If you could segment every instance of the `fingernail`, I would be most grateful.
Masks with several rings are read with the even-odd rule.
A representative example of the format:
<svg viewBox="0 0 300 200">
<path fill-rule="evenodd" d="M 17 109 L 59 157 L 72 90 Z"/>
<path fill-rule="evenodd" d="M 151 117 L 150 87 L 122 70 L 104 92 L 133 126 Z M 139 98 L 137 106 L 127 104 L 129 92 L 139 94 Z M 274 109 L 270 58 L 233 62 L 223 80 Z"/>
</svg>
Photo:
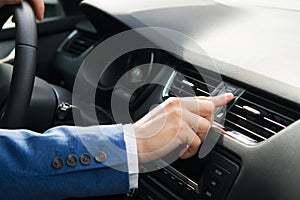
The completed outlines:
<svg viewBox="0 0 300 200">
<path fill-rule="evenodd" d="M 233 99 L 234 97 L 235 96 L 231 93 L 225 93 L 224 95 L 226 99 Z"/>
</svg>

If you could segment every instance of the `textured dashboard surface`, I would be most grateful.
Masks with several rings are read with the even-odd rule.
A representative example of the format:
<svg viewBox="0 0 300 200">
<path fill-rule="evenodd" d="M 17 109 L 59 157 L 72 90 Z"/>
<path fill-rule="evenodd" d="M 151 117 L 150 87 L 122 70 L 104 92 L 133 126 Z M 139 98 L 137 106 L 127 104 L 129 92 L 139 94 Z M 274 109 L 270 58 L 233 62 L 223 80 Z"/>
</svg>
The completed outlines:
<svg viewBox="0 0 300 200">
<path fill-rule="evenodd" d="M 192 38 L 204 51 L 205 55 L 215 60 L 217 66 L 216 70 L 225 75 L 237 79 L 254 86 L 259 87 L 278 95 L 282 96 L 295 102 L 300 102 L 300 72 L 297 66 L 300 61 L 298 54 L 300 50 L 300 28 L 297 24 L 300 16 L 300 12 L 276 8 L 265 8 L 252 6 L 228 5 L 209 0 L 203 1 L 182 1 L 174 0 L 163 3 L 160 1 L 126 1 L 122 0 L 110 1 L 103 1 L 87 0 L 82 3 L 91 5 L 108 13 L 130 27 L 134 28 L 147 26 L 148 27 L 162 27 L 181 32 Z M 205 67 L 209 68 L 212 67 L 205 63 L 205 60 L 194 57 L 194 61 L 200 63 Z M 182 41 L 182 44 L 187 43 L 187 41 Z"/>
</svg>

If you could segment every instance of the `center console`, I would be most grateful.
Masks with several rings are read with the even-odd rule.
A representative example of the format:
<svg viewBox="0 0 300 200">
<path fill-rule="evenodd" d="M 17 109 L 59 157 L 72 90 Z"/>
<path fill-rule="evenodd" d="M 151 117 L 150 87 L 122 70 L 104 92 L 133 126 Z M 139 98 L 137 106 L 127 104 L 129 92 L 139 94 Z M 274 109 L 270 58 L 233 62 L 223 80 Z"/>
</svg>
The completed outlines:
<svg viewBox="0 0 300 200">
<path fill-rule="evenodd" d="M 157 199 L 162 200 L 169 200 L 171 199 L 182 200 L 186 199 L 191 200 L 202 200 L 224 199 L 235 179 L 239 171 L 240 162 L 239 159 L 231 155 L 217 146 L 206 158 L 200 159 L 196 156 L 186 160 L 178 160 L 168 166 L 166 164 L 164 160 L 157 160 L 154 164 L 157 170 L 149 173 L 147 167 L 153 168 L 153 166 L 142 165 L 141 170 L 139 186 L 138 191 L 131 197 L 128 199 L 139 200 L 153 200 Z"/>
</svg>

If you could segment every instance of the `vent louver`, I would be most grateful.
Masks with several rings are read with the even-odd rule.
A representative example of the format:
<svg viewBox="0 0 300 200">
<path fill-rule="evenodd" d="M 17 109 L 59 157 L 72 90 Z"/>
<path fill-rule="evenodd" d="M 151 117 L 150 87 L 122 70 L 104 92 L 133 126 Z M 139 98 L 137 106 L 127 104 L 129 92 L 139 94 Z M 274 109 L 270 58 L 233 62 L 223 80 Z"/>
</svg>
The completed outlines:
<svg viewBox="0 0 300 200">
<path fill-rule="evenodd" d="M 275 97 L 276 101 L 268 99 L 268 95 L 264 92 L 260 95 L 253 90 L 249 91 L 241 88 L 242 92 L 232 106 L 228 106 L 229 110 L 227 112 L 224 126 L 224 130 L 231 136 L 239 140 L 248 144 L 251 144 L 263 141 L 276 134 L 294 122 L 300 119 L 300 112 L 293 108 L 290 103 Z M 214 74 L 207 74 L 207 73 L 199 75 L 199 72 L 194 69 L 185 68 L 183 71 L 181 68 L 181 73 L 177 73 L 173 80 L 169 91 L 168 96 L 195 96 L 193 95 L 202 96 L 210 96 L 211 93 L 216 93 L 220 80 L 218 80 Z M 223 82 L 222 84 L 226 85 L 227 83 Z"/>
<path fill-rule="evenodd" d="M 226 115 L 225 128 L 229 131 L 233 130 L 243 134 L 250 138 L 254 139 L 258 142 L 265 140 L 274 135 L 288 126 L 300 118 L 300 113 L 297 112 L 287 107 L 287 106 L 278 104 L 261 96 L 259 96 L 253 93 L 246 91 L 235 103 Z"/>
<path fill-rule="evenodd" d="M 98 43 L 99 38 L 95 35 L 83 32 L 79 32 L 64 46 L 64 50 L 74 57 L 78 57 L 88 49 Z"/>
<path fill-rule="evenodd" d="M 176 96 L 180 97 L 189 96 L 210 96 L 210 93 L 219 85 L 220 81 L 212 75 L 205 73 L 201 73 L 201 75 L 194 69 L 186 68 L 179 73 L 177 73 L 170 88 L 169 95 L 170 96 Z"/>
</svg>

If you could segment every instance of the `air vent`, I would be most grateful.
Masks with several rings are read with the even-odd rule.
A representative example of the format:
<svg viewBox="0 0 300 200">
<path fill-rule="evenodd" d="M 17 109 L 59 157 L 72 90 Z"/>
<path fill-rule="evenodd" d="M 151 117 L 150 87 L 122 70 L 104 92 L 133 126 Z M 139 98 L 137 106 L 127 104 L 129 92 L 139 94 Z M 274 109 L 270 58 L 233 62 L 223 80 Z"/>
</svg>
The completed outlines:
<svg viewBox="0 0 300 200">
<path fill-rule="evenodd" d="M 274 96 L 275 101 L 267 98 L 270 96 L 264 92 L 252 92 L 225 82 L 221 82 L 214 73 L 205 71 L 203 73 L 191 68 L 185 68 L 180 70 L 180 73 L 174 72 L 171 78 L 173 83 L 168 86 L 170 89 L 165 97 L 174 96 L 180 97 L 189 96 L 209 96 L 212 94 L 218 94 L 220 88 L 224 88 L 228 92 L 232 92 L 237 96 L 236 100 L 227 106 L 226 117 L 224 126 L 224 130 L 227 134 L 236 139 L 247 144 L 254 144 L 266 140 L 279 132 L 294 122 L 300 119 L 300 112 L 291 105 L 291 103 Z"/>
<path fill-rule="evenodd" d="M 210 93 L 219 85 L 220 81 L 221 80 L 218 80 L 214 74 L 201 73 L 201 74 L 195 69 L 187 68 L 183 68 L 185 69 L 180 71 L 182 72 L 176 72 L 176 74 L 174 78 L 173 83 L 170 88 L 168 96 L 186 97 L 187 96 L 210 96 Z"/>
<path fill-rule="evenodd" d="M 284 105 L 279 104 L 250 92 L 246 91 L 235 103 L 229 111 L 226 116 L 225 127 L 228 131 L 236 131 L 252 139 L 257 142 L 265 140 L 276 134 L 300 118 L 300 113 L 293 110 Z"/>
<path fill-rule="evenodd" d="M 83 53 L 88 49 L 96 44 L 99 40 L 98 36 L 93 34 L 83 32 L 79 32 L 64 46 L 64 50 L 70 54 L 71 56 L 76 57 L 80 56 Z"/>
</svg>

